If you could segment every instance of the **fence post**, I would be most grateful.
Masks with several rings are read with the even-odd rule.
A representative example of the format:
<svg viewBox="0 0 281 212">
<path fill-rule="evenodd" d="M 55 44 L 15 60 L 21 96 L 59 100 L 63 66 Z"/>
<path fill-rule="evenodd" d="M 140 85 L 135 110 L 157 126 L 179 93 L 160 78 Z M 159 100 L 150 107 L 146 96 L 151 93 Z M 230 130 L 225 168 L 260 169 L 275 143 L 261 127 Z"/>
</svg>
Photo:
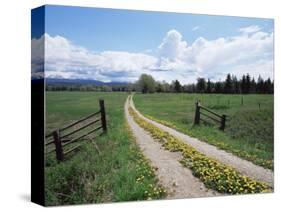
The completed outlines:
<svg viewBox="0 0 281 212">
<path fill-rule="evenodd" d="M 57 130 L 53 132 L 53 136 L 56 149 L 56 157 L 58 161 L 63 161 L 64 158 L 62 146 L 60 137 L 60 133 L 59 130 Z"/>
<path fill-rule="evenodd" d="M 194 125 L 198 125 L 200 120 L 200 106 L 198 101 L 195 103 L 196 107 L 195 112 Z"/>
<path fill-rule="evenodd" d="M 226 115 L 222 115 L 221 119 L 221 123 L 220 130 L 224 131 L 225 127 Z"/>
<path fill-rule="evenodd" d="M 100 99 L 99 102 L 101 115 L 101 119 L 103 131 L 105 134 L 107 131 L 106 116 L 104 104 L 104 100 L 102 99 Z"/>
</svg>

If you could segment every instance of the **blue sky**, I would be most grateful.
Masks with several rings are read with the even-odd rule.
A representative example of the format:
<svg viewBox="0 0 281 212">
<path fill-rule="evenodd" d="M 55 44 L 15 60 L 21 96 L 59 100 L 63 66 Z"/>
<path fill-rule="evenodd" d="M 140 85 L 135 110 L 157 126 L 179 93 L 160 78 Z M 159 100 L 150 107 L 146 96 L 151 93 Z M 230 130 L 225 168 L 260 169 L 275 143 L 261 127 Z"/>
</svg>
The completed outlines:
<svg viewBox="0 0 281 212">
<path fill-rule="evenodd" d="M 197 38 L 201 36 L 210 39 L 214 39 L 221 37 L 237 35 L 239 28 L 246 27 L 250 25 L 257 25 L 266 31 L 273 31 L 273 23 L 271 19 L 233 17 L 227 16 L 199 15 L 165 12 L 154 12 L 127 10 L 77 7 L 56 6 L 48 6 L 46 9 L 46 32 L 52 36 L 59 35 L 67 38 L 76 44 L 86 47 L 94 51 L 113 50 L 123 50 L 133 52 L 138 52 L 157 47 L 169 29 L 176 29 L 181 33 L 188 43 L 192 42 Z M 199 29 L 192 31 L 195 28 Z"/>
<path fill-rule="evenodd" d="M 154 76 L 160 76 L 159 80 L 172 81 L 172 74 L 184 83 L 192 82 L 199 76 L 207 77 L 216 80 L 222 78 L 227 72 L 220 69 L 226 69 L 234 74 L 241 75 L 241 71 L 245 70 L 248 64 L 251 69 L 255 69 L 254 64 L 258 65 L 258 68 L 267 67 L 260 74 L 265 77 L 273 77 L 273 19 L 267 19 L 187 14 L 164 12 L 151 12 L 127 10 L 58 6 L 47 6 L 45 13 L 45 32 L 50 45 L 46 44 L 48 51 L 46 60 L 47 68 L 46 72 L 50 71 L 50 77 L 78 78 L 92 78 L 104 81 L 112 81 L 116 80 L 133 81 L 137 79 L 138 75 L 142 72 L 150 73 Z M 208 54 L 214 53 L 213 59 L 207 64 L 203 64 L 204 56 L 209 62 Z M 239 56 L 235 60 L 235 56 L 230 54 L 232 46 Z M 55 62 L 56 58 L 64 61 L 64 66 Z M 111 61 L 112 66 L 100 62 L 105 60 Z M 251 55 L 251 49 L 256 47 L 255 55 Z M 240 44 L 242 48 L 242 53 L 237 52 Z M 55 52 L 68 56 L 63 58 Z M 126 60 L 131 60 L 131 63 L 126 65 Z M 220 59 L 227 61 L 224 65 Z M 36 35 L 33 40 L 40 38 Z M 228 58 L 222 57 L 229 54 Z M 254 72 L 253 76 L 260 73 Z M 76 69 L 78 74 L 73 73 Z M 144 62 L 145 66 L 139 64 Z M 239 69 L 238 73 L 234 71 Z"/>
</svg>

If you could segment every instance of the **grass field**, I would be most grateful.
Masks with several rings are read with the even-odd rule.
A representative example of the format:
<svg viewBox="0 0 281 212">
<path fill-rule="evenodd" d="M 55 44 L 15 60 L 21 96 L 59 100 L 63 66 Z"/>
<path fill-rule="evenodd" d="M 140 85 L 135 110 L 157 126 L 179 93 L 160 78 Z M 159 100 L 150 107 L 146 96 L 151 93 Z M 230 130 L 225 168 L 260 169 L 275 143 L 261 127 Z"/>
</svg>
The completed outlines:
<svg viewBox="0 0 281 212">
<path fill-rule="evenodd" d="M 133 200 L 157 199 L 165 196 L 165 191 L 158 182 L 154 174 L 154 169 L 144 157 L 135 143 L 134 139 L 129 130 L 124 117 L 124 104 L 128 93 L 96 92 L 47 92 L 46 101 L 46 115 L 47 133 L 99 110 L 98 99 L 104 98 L 107 115 L 108 133 L 100 137 L 96 141 L 100 154 L 92 143 L 86 142 L 79 151 L 69 157 L 62 163 L 58 163 L 53 159 L 53 155 L 47 157 L 45 171 L 46 205 L 59 205 L 89 203 L 128 201 Z M 136 107 L 144 114 L 173 127 L 187 134 L 200 139 L 252 161 L 267 168 L 273 168 L 273 95 L 244 95 L 243 100 L 243 105 L 241 105 L 241 95 L 209 95 L 187 94 L 135 94 L 134 99 Z M 226 123 L 226 128 L 225 132 L 218 130 L 218 126 L 208 126 L 202 125 L 194 127 L 193 123 L 195 104 L 195 100 L 200 100 L 203 105 L 221 114 L 227 114 L 230 118 Z"/>
<path fill-rule="evenodd" d="M 165 124 L 169 124 L 180 131 L 193 136 L 231 152 L 264 167 L 273 169 L 273 95 L 243 95 L 201 94 L 135 94 L 134 101 L 137 109 L 144 114 L 156 120 L 161 121 Z M 220 114 L 225 114 L 229 116 L 229 120 L 227 120 L 225 132 L 218 130 L 218 126 L 205 126 L 201 124 L 199 127 L 194 127 L 193 123 L 195 108 L 195 101 L 200 100 L 201 104 L 215 111 Z"/>
<path fill-rule="evenodd" d="M 88 203 L 111 202 L 136 200 L 155 199 L 163 197 L 165 193 L 162 187 L 158 184 L 153 168 L 140 152 L 131 135 L 126 124 L 123 107 L 128 93 L 76 92 L 47 92 L 46 100 L 47 108 L 46 120 L 48 133 L 55 129 L 94 112 L 99 110 L 98 99 L 103 98 L 105 102 L 108 126 L 108 133 L 98 138 L 96 142 L 100 150 L 100 155 L 92 143 L 87 143 L 75 154 L 68 158 L 62 163 L 57 163 L 51 160 L 51 156 L 48 156 L 45 171 L 46 201 L 46 205 L 59 205 Z"/>
</svg>

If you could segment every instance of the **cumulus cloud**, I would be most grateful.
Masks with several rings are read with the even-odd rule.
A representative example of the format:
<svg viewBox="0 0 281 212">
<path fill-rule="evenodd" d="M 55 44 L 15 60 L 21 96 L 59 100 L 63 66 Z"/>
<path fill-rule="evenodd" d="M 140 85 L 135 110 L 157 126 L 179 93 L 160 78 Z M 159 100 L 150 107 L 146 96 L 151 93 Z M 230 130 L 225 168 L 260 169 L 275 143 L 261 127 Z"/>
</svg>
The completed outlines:
<svg viewBox="0 0 281 212">
<path fill-rule="evenodd" d="M 92 79 L 106 81 L 131 81 L 137 79 L 140 73 L 145 72 L 156 62 L 156 58 L 153 57 L 146 54 L 138 53 L 133 53 L 118 51 L 106 51 L 98 53 L 90 51 L 74 44 L 65 38 L 60 36 L 51 36 L 45 33 L 45 60 L 46 76 L 52 78 L 56 77 L 69 78 Z"/>
<path fill-rule="evenodd" d="M 238 36 L 218 38 L 214 40 L 208 40 L 202 37 L 195 40 L 189 47 L 180 33 L 175 30 L 170 30 L 158 48 L 159 54 L 158 66 L 163 70 L 180 70 L 185 73 L 197 73 L 198 76 L 208 77 L 212 76 L 217 79 L 222 76 L 224 77 L 228 72 L 241 76 L 243 73 L 239 72 L 242 66 L 245 67 L 249 66 L 248 72 L 244 67 L 244 73 L 249 73 L 253 75 L 257 74 L 253 67 L 261 71 L 261 67 L 265 67 L 265 63 L 272 61 L 273 55 L 273 33 L 258 31 L 260 28 L 251 26 L 243 30 L 250 32 L 245 36 L 244 32 Z M 272 77 L 274 69 L 267 65 L 268 68 L 263 71 L 264 74 L 267 73 L 267 77 Z M 263 61 L 258 63 L 257 61 Z"/>
<path fill-rule="evenodd" d="M 166 35 L 155 51 L 148 51 L 144 53 L 134 53 L 123 51 L 110 51 L 94 52 L 73 43 L 69 40 L 61 36 L 51 36 L 46 34 L 39 39 L 32 39 L 32 48 L 39 53 L 45 43 L 45 73 L 47 77 L 58 78 L 68 78 L 91 79 L 106 81 L 123 81 L 132 82 L 136 80 L 142 72 L 152 74 L 158 80 L 165 80 L 169 82 L 175 79 L 177 79 L 184 83 L 194 82 L 197 77 L 202 77 L 211 78 L 215 80 L 224 78 L 227 73 L 235 74 L 238 76 L 248 73 L 256 77 L 260 74 L 264 77 L 269 77 L 273 78 L 273 33 L 264 32 L 257 26 L 250 26 L 239 29 L 240 33 L 236 36 L 230 37 L 222 37 L 212 40 L 200 37 L 190 44 L 187 43 L 181 33 L 174 29 L 167 32 Z M 32 67 L 35 72 L 42 69 L 42 54 L 36 54 L 32 58 Z"/>
<path fill-rule="evenodd" d="M 32 79 L 36 79 L 43 78 L 44 76 L 44 38 L 43 36 L 38 39 L 34 38 L 31 42 L 31 69 Z"/>
<path fill-rule="evenodd" d="M 187 48 L 187 42 L 182 39 L 182 35 L 176 30 L 175 29 L 168 31 L 166 36 L 161 43 L 158 48 L 158 53 L 160 58 L 166 58 L 172 61 L 174 61 L 178 59 L 182 59 L 182 57 L 186 54 L 185 52 Z"/>
</svg>

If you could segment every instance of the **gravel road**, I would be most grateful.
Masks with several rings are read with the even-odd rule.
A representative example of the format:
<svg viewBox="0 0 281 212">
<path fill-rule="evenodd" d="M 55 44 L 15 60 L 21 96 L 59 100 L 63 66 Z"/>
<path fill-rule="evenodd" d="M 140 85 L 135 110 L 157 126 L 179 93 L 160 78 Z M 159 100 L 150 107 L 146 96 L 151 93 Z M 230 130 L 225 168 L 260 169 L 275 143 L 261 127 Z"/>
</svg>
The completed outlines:
<svg viewBox="0 0 281 212">
<path fill-rule="evenodd" d="M 176 152 L 170 152 L 164 149 L 161 144 L 156 141 L 142 128 L 136 123 L 130 115 L 128 110 L 129 104 L 129 100 L 127 100 L 125 106 L 125 112 L 128 123 L 136 139 L 137 144 L 138 144 L 146 158 L 150 159 L 152 167 L 157 167 L 156 174 L 158 178 L 160 183 L 164 186 L 168 193 L 167 197 L 168 199 L 183 198 L 204 197 L 222 195 L 212 190 L 207 189 L 203 183 L 197 178 L 193 176 L 192 172 L 187 168 L 182 166 L 179 162 L 181 158 L 181 154 Z"/>
</svg>

